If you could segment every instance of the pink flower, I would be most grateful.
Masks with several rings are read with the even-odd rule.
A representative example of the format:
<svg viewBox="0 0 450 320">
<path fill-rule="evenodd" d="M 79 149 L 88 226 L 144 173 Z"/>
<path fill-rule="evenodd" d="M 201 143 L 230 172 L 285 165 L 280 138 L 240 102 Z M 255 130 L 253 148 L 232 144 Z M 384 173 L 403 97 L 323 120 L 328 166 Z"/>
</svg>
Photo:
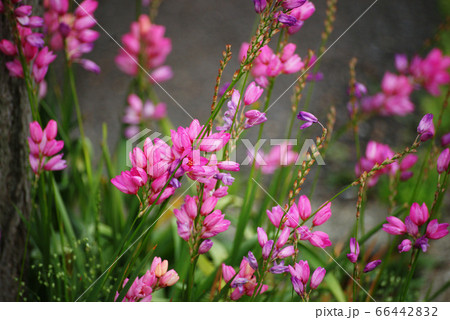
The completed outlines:
<svg viewBox="0 0 450 320">
<path fill-rule="evenodd" d="M 419 132 L 421 141 L 426 141 L 430 139 L 434 136 L 435 132 L 435 130 L 433 122 L 433 114 L 428 113 L 421 120 L 417 128 L 417 132 L 418 134 Z"/>
<path fill-rule="evenodd" d="M 245 111 L 244 115 L 247 119 L 244 128 L 247 129 L 260 124 L 266 121 L 267 121 L 267 119 L 266 114 L 261 112 L 257 110 L 250 110 L 246 112 Z"/>
<path fill-rule="evenodd" d="M 368 263 L 365 267 L 363 271 L 365 273 L 369 272 L 373 270 L 379 265 L 380 265 L 382 261 L 380 260 L 375 260 L 373 261 Z"/>
<path fill-rule="evenodd" d="M 436 240 L 445 237 L 449 232 L 448 228 L 449 224 L 445 223 L 439 224 L 437 220 L 438 219 L 434 219 L 429 222 L 429 223 L 426 230 L 426 236 L 430 239 Z"/>
<path fill-rule="evenodd" d="M 294 267 L 290 266 L 289 267 L 289 271 L 291 275 L 292 276 L 297 278 L 305 285 L 306 285 L 309 279 L 310 275 L 310 268 L 307 260 L 300 260 L 299 262 L 294 264 Z"/>
<path fill-rule="evenodd" d="M 244 95 L 244 105 L 250 105 L 254 103 L 259 99 L 262 94 L 264 90 L 265 89 L 263 89 L 255 84 L 255 82 L 251 82 L 249 86 L 247 88 Z"/>
<path fill-rule="evenodd" d="M 209 251 L 212 247 L 214 242 L 209 239 L 205 239 L 200 245 L 198 251 L 199 254 L 204 254 Z"/>
<path fill-rule="evenodd" d="M 256 13 L 260 13 L 264 11 L 267 5 L 267 1 L 265 0 L 253 0 L 254 4 L 255 10 Z"/>
<path fill-rule="evenodd" d="M 450 56 L 444 56 L 439 49 L 435 48 L 429 53 L 425 59 L 421 59 L 420 57 L 415 57 L 412 61 L 410 67 L 410 71 L 416 82 L 420 84 L 432 95 L 437 96 L 440 94 L 439 86 L 450 83 L 450 75 L 447 70 L 450 66 Z"/>
<path fill-rule="evenodd" d="M 450 160 L 450 149 L 448 148 L 447 148 L 442 151 L 437 160 L 437 170 L 439 174 L 441 174 L 447 171 L 448 171 Z"/>
<path fill-rule="evenodd" d="M 272 208 L 272 211 L 268 210 L 266 211 L 269 219 L 274 226 L 278 228 L 283 228 L 284 224 L 284 220 L 280 227 L 281 220 L 282 218 L 285 214 L 283 210 L 280 206 L 277 206 Z"/>
<path fill-rule="evenodd" d="M 49 171 L 59 171 L 65 169 L 67 166 L 66 161 L 62 159 L 63 154 L 55 155 L 61 151 L 64 146 L 64 142 L 62 141 L 55 140 L 57 133 L 57 122 L 51 119 L 43 131 L 37 120 L 29 124 L 30 132 L 30 136 L 28 140 L 30 151 L 29 159 L 31 168 L 36 175 L 40 174 L 42 170 Z"/>
<path fill-rule="evenodd" d="M 311 205 L 310 201 L 306 195 L 303 195 L 299 197 L 298 208 L 300 218 L 304 221 L 308 219 L 310 217 L 311 213 Z"/>
<path fill-rule="evenodd" d="M 160 287 L 162 287 L 173 286 L 179 279 L 179 277 L 176 271 L 172 269 L 167 272 L 159 279 L 159 283 Z"/>
<path fill-rule="evenodd" d="M 314 271 L 314 272 L 312 276 L 311 275 L 310 287 L 311 289 L 315 289 L 319 286 L 326 274 L 326 272 L 325 268 L 319 267 Z"/>
<path fill-rule="evenodd" d="M 0 41 L 0 51 L 2 51 L 5 55 L 9 56 L 13 56 L 17 55 L 17 50 L 15 44 L 8 40 L 4 39 Z"/>
<path fill-rule="evenodd" d="M 409 216 L 412 222 L 418 226 L 420 226 L 424 224 L 429 218 L 428 208 L 424 202 L 420 207 L 418 203 L 413 203 L 410 209 L 410 214 Z"/>
<path fill-rule="evenodd" d="M 322 207 L 316 214 L 313 219 L 313 224 L 314 226 L 318 226 L 326 222 L 330 218 L 332 214 L 331 209 L 331 202 L 329 202 L 329 203 Z"/>
<path fill-rule="evenodd" d="M 385 116 L 398 115 L 403 116 L 414 111 L 414 106 L 410 100 L 410 95 L 413 90 L 413 86 L 405 75 L 397 75 L 387 72 L 386 72 L 383 78 L 381 86 L 383 91 L 374 96 L 365 98 L 362 101 L 362 107 L 364 112 L 376 112 Z"/>
<path fill-rule="evenodd" d="M 313 3 L 309 1 L 308 1 L 299 7 L 295 8 L 289 12 L 287 14 L 294 18 L 299 22 L 295 24 L 295 25 L 287 27 L 289 35 L 290 34 L 291 35 L 299 31 L 301 28 L 305 20 L 307 20 L 315 11 L 315 7 Z"/>
<path fill-rule="evenodd" d="M 128 194 L 137 194 L 140 187 L 144 186 L 147 182 L 147 176 L 146 172 L 142 169 L 138 167 L 134 167 L 129 171 L 122 171 L 120 175 L 115 177 L 116 178 L 111 179 L 111 183 L 115 186 L 122 192 Z"/>
<path fill-rule="evenodd" d="M 263 228 L 259 227 L 257 229 L 257 236 L 259 244 L 261 247 L 262 249 L 267 242 L 268 240 L 268 237 L 266 233 Z"/>
<path fill-rule="evenodd" d="M 332 242 L 331 242 L 327 233 L 320 231 L 316 231 L 311 233 L 309 238 L 308 240 L 313 246 L 321 248 L 325 248 L 332 245 Z"/>
<path fill-rule="evenodd" d="M 200 213 L 204 216 L 205 216 L 212 212 L 217 204 L 218 199 L 213 196 L 211 196 L 205 200 L 201 207 Z"/>
<path fill-rule="evenodd" d="M 139 72 L 138 61 L 143 63 L 143 67 L 147 70 L 152 70 L 150 81 L 162 81 L 170 79 L 172 72 L 169 66 L 164 66 L 164 69 L 157 69 L 163 66 L 168 55 L 172 49 L 171 39 L 164 37 L 165 27 L 151 23 L 148 15 L 141 15 L 137 21 L 131 24 L 130 32 L 123 36 L 122 39 L 124 50 L 121 50 L 115 60 L 118 67 L 125 73 L 132 76 L 136 76 Z M 142 55 L 141 60 L 139 55 Z"/>
<path fill-rule="evenodd" d="M 204 239 L 216 236 L 218 234 L 223 232 L 227 230 L 231 223 L 229 220 L 224 219 L 225 215 L 221 214 L 221 210 L 216 210 L 210 214 L 204 219 L 201 238 Z"/>
<path fill-rule="evenodd" d="M 350 241 L 350 252 L 351 253 L 347 254 L 347 257 L 351 263 L 355 264 L 357 261 L 360 251 L 359 244 L 356 240 L 355 238 L 351 238 Z"/>
<path fill-rule="evenodd" d="M 390 216 L 385 219 L 388 221 L 388 224 L 384 224 L 382 228 L 384 231 L 390 234 L 395 235 L 400 235 L 406 233 L 406 227 L 404 223 L 398 218 L 393 216 Z"/>
<path fill-rule="evenodd" d="M 279 236 L 277 241 L 276 244 L 277 249 L 279 249 L 283 247 L 286 243 L 290 235 L 290 229 L 285 227 Z"/>
<path fill-rule="evenodd" d="M 412 248 L 412 244 L 411 240 L 407 239 L 404 239 L 398 247 L 399 253 L 407 252 Z"/>
</svg>

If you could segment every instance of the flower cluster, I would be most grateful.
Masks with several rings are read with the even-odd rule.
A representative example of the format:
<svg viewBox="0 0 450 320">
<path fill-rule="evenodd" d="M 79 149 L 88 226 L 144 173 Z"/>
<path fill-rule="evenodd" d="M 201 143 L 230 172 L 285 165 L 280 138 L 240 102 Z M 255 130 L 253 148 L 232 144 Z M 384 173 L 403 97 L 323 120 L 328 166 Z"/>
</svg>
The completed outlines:
<svg viewBox="0 0 450 320">
<path fill-rule="evenodd" d="M 288 43 L 283 48 L 279 54 L 275 54 L 271 48 L 267 45 L 261 48 L 259 55 L 255 58 L 251 72 L 252 76 L 254 77 L 257 84 L 265 88 L 268 86 L 269 82 L 268 78 L 273 78 L 278 76 L 281 74 L 291 74 L 299 71 L 305 66 L 299 55 L 295 54 L 296 45 L 292 43 Z M 240 50 L 239 56 L 241 61 L 245 61 L 249 47 L 249 43 L 243 43 Z"/>
<path fill-rule="evenodd" d="M 162 118 L 166 117 L 167 112 L 165 103 L 159 103 L 155 106 L 150 100 L 142 101 L 136 94 L 132 94 L 128 96 L 128 105 L 125 111 L 125 114 L 122 120 L 124 123 L 129 125 L 125 131 L 125 137 L 130 138 L 139 133 L 141 126 L 146 124 L 150 120 L 158 120 Z"/>
<path fill-rule="evenodd" d="M 96 73 L 100 73 L 100 68 L 97 64 L 90 60 L 82 58 L 83 55 L 92 51 L 95 42 L 99 36 L 98 32 L 91 29 L 97 23 L 93 15 L 98 6 L 98 2 L 94 0 L 86 0 L 80 3 L 73 13 L 69 11 L 69 0 L 44 0 L 45 15 L 44 13 L 45 30 L 50 39 L 50 46 L 54 51 L 65 50 L 69 60 L 80 64 L 86 70 Z"/>
<path fill-rule="evenodd" d="M 122 37 L 122 41 L 124 49 L 121 49 L 119 53 L 116 57 L 115 61 L 120 70 L 129 75 L 136 76 L 139 71 L 139 64 L 146 70 L 151 70 L 149 81 L 158 83 L 166 81 L 172 78 L 173 74 L 170 66 L 163 65 L 167 56 L 172 51 L 171 39 L 164 37 L 165 30 L 164 26 L 152 24 L 147 15 L 141 15 L 137 21 L 131 24 L 130 32 L 126 34 Z"/>
<path fill-rule="evenodd" d="M 203 193 L 204 197 L 202 203 L 200 203 L 198 197 L 190 197 L 188 194 L 185 198 L 184 203 L 180 208 L 174 210 L 174 214 L 177 220 L 177 230 L 180 237 L 185 241 L 189 242 L 192 252 L 200 254 L 204 254 L 211 249 L 213 242 L 209 239 L 225 231 L 229 228 L 230 224 L 229 220 L 224 219 L 225 215 L 219 210 L 215 210 L 218 199 L 226 196 L 228 187 L 224 186 L 217 189 L 210 187 L 213 185 L 207 185 Z"/>
<path fill-rule="evenodd" d="M 385 74 L 381 84 L 382 92 L 363 98 L 361 103 L 363 112 L 374 112 L 385 116 L 398 115 L 403 116 L 414 111 L 414 106 L 410 99 L 410 95 L 414 90 L 422 87 L 435 97 L 440 94 L 439 86 L 450 83 L 450 76 L 448 69 L 450 66 L 450 56 L 444 56 L 440 50 L 435 48 L 423 59 L 417 56 L 413 58 L 409 65 L 406 55 L 396 55 L 396 67 L 399 73 L 398 75 L 388 72 Z"/>
<path fill-rule="evenodd" d="M 284 26 L 288 28 L 288 33 L 293 34 L 300 30 L 303 25 L 305 20 L 309 18 L 314 12 L 315 8 L 313 4 L 307 0 L 285 0 L 283 1 L 278 1 L 273 9 L 275 10 L 280 9 L 275 15 L 279 22 Z M 253 0 L 256 13 L 263 13 L 266 9 L 270 9 L 272 7 L 267 5 L 267 0 Z"/>
<path fill-rule="evenodd" d="M 327 233 L 320 231 L 313 231 L 313 228 L 321 225 L 327 221 L 332 216 L 331 207 L 331 201 L 321 206 L 319 210 L 312 216 L 311 213 L 311 203 L 307 196 L 304 195 L 300 196 L 297 206 L 295 202 L 286 213 L 280 206 L 273 207 L 271 211 L 267 209 L 267 215 L 274 226 L 283 230 L 287 227 L 291 228 L 294 233 L 294 241 L 298 241 L 302 240 L 309 241 L 313 246 L 323 248 L 333 245 L 332 244 Z M 309 228 L 303 224 L 312 217 L 313 217 L 312 226 Z"/>
<path fill-rule="evenodd" d="M 214 153 L 207 157 L 202 156 L 201 152 L 209 153 L 221 150 L 228 142 L 230 138 L 230 133 L 220 132 L 210 134 L 206 133 L 203 139 L 196 140 L 203 128 L 198 120 L 194 120 L 188 128 L 179 127 L 177 131 L 171 130 L 172 147 L 158 137 L 152 141 L 149 137 L 145 140 L 143 149 L 136 147 L 129 155 L 133 168 L 128 171 L 124 171 L 110 181 L 121 191 L 128 194 L 137 194 L 140 188 L 143 187 L 145 198 L 149 204 L 155 203 L 160 204 L 174 193 L 176 188 L 181 186 L 180 179 L 185 174 L 192 180 L 207 184 L 215 184 L 217 180 L 221 180 L 225 185 L 230 185 L 234 180 L 229 173 L 224 173 L 219 170 L 232 171 L 239 171 L 239 164 L 231 161 L 218 162 Z M 169 183 L 171 184 L 164 188 Z"/>
<path fill-rule="evenodd" d="M 395 154 L 388 145 L 387 145 L 370 140 L 366 148 L 365 157 L 362 157 L 355 168 L 355 172 L 358 177 L 363 172 L 370 172 L 377 163 L 379 165 L 386 160 L 392 158 Z M 407 180 L 413 176 L 413 172 L 408 170 L 417 162 L 418 156 L 411 154 L 404 157 L 400 164 L 396 162 L 392 163 L 377 171 L 373 176 L 369 178 L 368 183 L 369 188 L 377 184 L 380 175 L 387 174 L 393 176 L 399 172 L 401 181 Z"/>
<path fill-rule="evenodd" d="M 404 222 L 395 216 L 390 216 L 386 218 L 388 223 L 383 225 L 383 230 L 388 233 L 394 235 L 400 235 L 407 234 L 408 238 L 403 240 L 398 247 L 400 253 L 409 251 L 412 247 L 420 249 L 424 252 L 426 252 L 429 246 L 428 240 L 436 240 L 445 237 L 449 232 L 448 228 L 449 224 L 445 223 L 440 224 L 436 218 L 430 221 L 430 216 L 426 205 L 424 202 L 421 206 L 417 203 L 413 203 L 410 209 L 410 214 L 405 218 Z M 425 234 L 421 234 L 420 228 L 427 223 Z"/>
<path fill-rule="evenodd" d="M 284 1 L 282 6 L 285 10 L 285 12 L 278 14 L 278 21 L 282 23 L 287 29 L 288 34 L 292 35 L 300 30 L 304 23 L 315 11 L 315 7 L 313 3 L 309 1 L 305 0 L 299 0 L 295 1 Z"/>
<path fill-rule="evenodd" d="M 291 275 L 291 282 L 293 286 L 295 292 L 304 299 L 308 299 L 309 296 L 312 290 L 316 289 L 320 284 L 324 278 L 326 274 L 326 270 L 322 267 L 318 267 L 310 277 L 310 268 L 307 260 L 300 260 L 299 262 L 294 264 L 294 266 L 289 266 L 289 271 Z M 309 292 L 306 288 L 310 278 Z"/>
<path fill-rule="evenodd" d="M 251 263 L 247 257 L 244 257 L 241 262 L 237 276 L 236 272 L 233 267 L 228 265 L 222 264 L 222 270 L 223 278 L 227 283 L 233 279 L 230 286 L 234 289 L 230 296 L 231 300 L 236 300 L 240 299 L 243 295 L 252 296 L 254 295 L 254 291 L 258 289 L 258 294 L 261 294 L 268 290 L 268 285 L 262 285 L 261 288 L 257 288 L 258 283 L 254 274 L 257 268 L 257 265 L 252 267 Z M 257 260 L 255 258 L 253 262 Z"/>
<path fill-rule="evenodd" d="M 28 137 L 28 142 L 30 150 L 29 160 L 32 170 L 38 177 L 42 171 L 58 171 L 67 168 L 66 161 L 62 159 L 63 154 L 55 155 L 61 151 L 64 146 L 64 142 L 60 140 L 56 140 L 57 130 L 57 122 L 51 119 L 43 131 L 37 120 L 29 124 L 30 133 L 30 137 Z"/>
<path fill-rule="evenodd" d="M 29 5 L 14 5 L 21 1 L 10 1 L 6 5 L 2 4 L 0 12 L 7 10 L 11 11 L 15 19 L 16 24 L 13 28 L 13 33 L 16 37 L 16 41 L 21 43 L 14 43 L 10 40 L 4 39 L 0 41 L 0 49 L 5 55 L 13 58 L 13 60 L 6 62 L 6 66 L 11 76 L 21 78 L 30 76 L 37 83 L 42 83 L 47 72 L 49 64 L 55 60 L 56 56 L 44 45 L 43 34 L 34 32 L 33 29 L 42 27 L 44 22 L 42 18 L 31 15 L 33 8 Z M 29 74 L 25 76 L 22 62 L 26 64 Z M 23 54 L 23 57 L 18 56 Z"/>
<path fill-rule="evenodd" d="M 168 261 L 166 260 L 162 261 L 160 257 L 154 257 L 151 267 L 141 278 L 137 277 L 132 284 L 122 301 L 123 302 L 150 302 L 152 299 L 152 293 L 159 289 L 170 286 L 172 286 L 180 279 L 177 273 L 174 269 L 168 270 Z M 127 277 L 122 285 L 125 287 L 129 280 Z M 120 294 L 117 291 L 114 301 L 116 301 Z"/>
<path fill-rule="evenodd" d="M 346 255 L 348 259 L 351 263 L 356 264 L 359 256 L 360 250 L 359 244 L 355 238 L 351 238 L 349 246 L 350 246 L 350 253 Z M 382 260 L 375 260 L 370 262 L 364 267 L 363 272 L 366 273 L 374 270 L 377 266 L 381 264 Z"/>
<path fill-rule="evenodd" d="M 223 119 L 224 123 L 222 126 L 218 126 L 216 129 L 220 131 L 227 131 L 231 129 L 233 122 L 236 118 L 236 112 L 244 109 L 241 109 L 242 103 L 243 101 L 244 107 L 251 105 L 258 101 L 262 94 L 264 90 L 253 82 L 251 82 L 246 89 L 242 99 L 239 90 L 233 89 L 230 101 L 228 101 L 227 105 L 228 109 L 225 111 Z M 268 120 L 267 119 L 265 114 L 255 109 L 244 112 L 244 116 L 246 120 L 244 124 L 244 130 L 260 124 Z M 237 119 L 238 121 L 241 119 Z"/>
</svg>

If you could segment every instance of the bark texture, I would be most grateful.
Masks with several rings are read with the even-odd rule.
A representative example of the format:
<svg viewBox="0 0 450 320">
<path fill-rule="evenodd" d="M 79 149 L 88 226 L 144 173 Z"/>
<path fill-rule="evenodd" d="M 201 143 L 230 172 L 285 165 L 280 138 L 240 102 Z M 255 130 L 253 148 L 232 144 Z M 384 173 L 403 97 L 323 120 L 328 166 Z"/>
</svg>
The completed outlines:
<svg viewBox="0 0 450 320">
<path fill-rule="evenodd" d="M 28 162 L 28 148 L 27 144 L 28 126 L 31 119 L 29 102 L 27 97 L 25 84 L 22 79 L 14 79 L 10 77 L 5 66 L 5 61 L 11 59 L 0 53 L 0 230 L 1 234 L 0 243 L 0 301 L 15 301 L 18 290 L 18 282 L 25 243 L 26 229 L 17 212 L 18 209 L 27 219 L 30 214 L 30 174 Z M 0 14 L 0 39 L 11 39 L 11 31 L 4 14 Z"/>
</svg>

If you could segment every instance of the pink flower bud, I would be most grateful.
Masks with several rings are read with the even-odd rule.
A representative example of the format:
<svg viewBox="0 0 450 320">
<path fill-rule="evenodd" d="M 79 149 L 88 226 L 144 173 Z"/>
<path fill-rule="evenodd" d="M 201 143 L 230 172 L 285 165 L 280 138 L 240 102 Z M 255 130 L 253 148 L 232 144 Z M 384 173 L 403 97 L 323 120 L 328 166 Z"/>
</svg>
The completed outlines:
<svg viewBox="0 0 450 320">
<path fill-rule="evenodd" d="M 221 187 L 214 191 L 213 196 L 217 198 L 222 198 L 226 196 L 227 194 L 228 196 L 228 186 L 225 186 Z"/>
<path fill-rule="evenodd" d="M 285 245 L 288 239 L 290 234 L 290 230 L 289 228 L 285 228 L 281 233 L 276 243 L 276 247 L 279 249 Z"/>
<path fill-rule="evenodd" d="M 98 3 L 97 1 L 91 0 L 85 0 L 79 5 L 75 11 L 76 16 L 80 17 L 88 15 L 92 15 L 95 10 L 97 9 Z"/>
<path fill-rule="evenodd" d="M 207 198 L 202 205 L 200 211 L 201 215 L 205 216 L 212 212 L 217 204 L 218 199 L 216 197 L 212 196 L 208 198 Z"/>
<path fill-rule="evenodd" d="M 222 264 L 222 271 L 223 277 L 225 281 L 225 282 L 229 282 L 235 275 L 236 273 L 233 267 Z"/>
<path fill-rule="evenodd" d="M 100 67 L 94 62 L 88 59 L 82 59 L 79 61 L 81 66 L 86 70 L 92 72 L 96 74 L 99 74 L 101 71 Z"/>
<path fill-rule="evenodd" d="M 218 164 L 218 168 L 222 170 L 233 171 L 239 171 L 240 169 L 240 164 L 233 161 L 223 161 L 219 163 Z"/>
<path fill-rule="evenodd" d="M 32 11 L 32 6 L 28 5 L 23 5 L 19 7 L 17 7 L 14 11 L 14 15 L 15 13 L 16 17 L 22 17 L 31 15 Z"/>
<path fill-rule="evenodd" d="M 410 214 L 409 216 L 412 222 L 418 226 L 420 226 L 424 224 L 429 218 L 428 208 L 424 202 L 420 207 L 418 203 L 413 203 L 410 209 Z"/>
<path fill-rule="evenodd" d="M 59 14 L 61 15 L 67 13 L 69 5 L 69 4 L 68 0 L 49 0 L 49 4 L 51 9 L 55 11 Z"/>
<path fill-rule="evenodd" d="M 311 289 L 315 289 L 319 286 L 326 274 L 326 272 L 325 268 L 321 267 L 318 267 L 314 272 L 312 276 L 311 275 L 310 287 Z"/>
<path fill-rule="evenodd" d="M 30 136 L 33 141 L 38 144 L 42 141 L 43 136 L 43 132 L 41 127 L 37 121 L 33 121 L 35 122 L 30 123 L 29 127 L 30 131 Z"/>
<path fill-rule="evenodd" d="M 399 253 L 407 252 L 412 248 L 412 244 L 411 240 L 407 239 L 404 239 L 400 244 L 398 247 Z"/>
<path fill-rule="evenodd" d="M 381 264 L 381 260 L 375 260 L 373 261 L 368 263 L 365 267 L 363 271 L 365 273 L 369 272 L 373 270 L 379 265 Z"/>
<path fill-rule="evenodd" d="M 446 147 L 450 145 L 450 133 L 448 133 L 444 135 L 441 138 L 441 145 L 444 147 Z"/>
<path fill-rule="evenodd" d="M 332 242 L 331 242 L 327 233 L 320 231 L 316 231 L 311 233 L 309 238 L 308 239 L 310 243 L 314 246 L 321 248 L 324 248 L 332 245 Z"/>
<path fill-rule="evenodd" d="M 448 148 L 444 149 L 437 159 L 437 170 L 439 174 L 446 172 L 448 170 L 450 161 L 450 149 Z"/>
<path fill-rule="evenodd" d="M 293 246 L 289 246 L 284 248 L 278 253 L 277 257 L 280 259 L 283 259 L 291 256 L 295 254 L 295 250 Z"/>
<path fill-rule="evenodd" d="M 5 63 L 10 75 L 13 77 L 23 78 L 23 71 L 21 63 L 16 59 L 12 60 L 14 61 L 9 61 Z"/>
<path fill-rule="evenodd" d="M 299 197 L 298 208 L 300 217 L 303 221 L 307 220 L 310 217 L 311 213 L 311 204 L 307 196 L 305 195 L 303 195 Z"/>
<path fill-rule="evenodd" d="M 170 80 L 173 76 L 173 72 L 171 67 L 169 66 L 161 66 L 152 71 L 150 75 L 150 79 L 149 79 L 151 83 L 161 83 Z"/>
<path fill-rule="evenodd" d="M 256 13 L 260 13 L 264 11 L 267 5 L 267 4 L 266 0 L 253 0 Z"/>
<path fill-rule="evenodd" d="M 138 167 L 144 169 L 146 168 L 147 164 L 147 159 L 144 153 L 141 148 L 135 147 L 132 152 L 129 153 L 129 157 L 132 165 L 134 167 Z"/>
<path fill-rule="evenodd" d="M 306 0 L 284 0 L 282 3 L 282 7 L 285 9 L 291 10 L 289 9 L 294 9 L 301 6 L 305 4 Z"/>
<path fill-rule="evenodd" d="M 313 219 L 313 224 L 314 226 L 318 226 L 324 223 L 330 218 L 332 214 L 331 209 L 331 202 L 329 202 L 329 203 L 322 207 L 316 214 Z"/>
<path fill-rule="evenodd" d="M 179 277 L 176 271 L 172 269 L 167 272 L 159 279 L 159 283 L 160 287 L 165 287 L 174 285 L 179 279 Z"/>
<path fill-rule="evenodd" d="M 263 89 L 255 84 L 255 82 L 251 82 L 249 86 L 247 88 L 244 95 L 244 105 L 250 105 L 256 102 L 261 96 L 264 90 L 265 89 Z"/>
<path fill-rule="evenodd" d="M 267 242 L 268 240 L 268 237 L 266 233 L 263 228 L 259 227 L 257 229 L 257 236 L 259 244 L 261 247 L 262 249 Z"/>
<path fill-rule="evenodd" d="M 406 227 L 404 223 L 398 218 L 393 216 L 390 216 L 385 219 L 388 221 L 388 224 L 384 224 L 382 228 L 384 231 L 390 234 L 395 235 L 400 235 L 406 233 Z"/>
<path fill-rule="evenodd" d="M 360 251 L 359 245 L 355 238 L 351 238 L 350 241 L 350 254 L 347 254 L 347 258 L 348 258 L 350 262 L 355 264 L 357 261 Z"/>
<path fill-rule="evenodd" d="M 280 206 L 277 206 L 272 208 L 272 211 L 268 210 L 266 211 L 269 219 L 275 227 L 279 228 L 280 226 L 282 216 L 283 218 L 284 212 Z M 283 224 L 284 226 L 284 223 Z"/>
<path fill-rule="evenodd" d="M 2 51 L 5 55 L 10 56 L 14 56 L 17 54 L 17 50 L 15 44 L 8 40 L 4 39 L 0 41 L 0 51 Z"/>
<path fill-rule="evenodd" d="M 65 160 L 62 160 L 63 153 L 55 156 L 49 160 L 47 162 L 44 166 L 44 170 L 51 171 L 59 171 L 64 169 L 67 167 L 66 162 Z"/>
<path fill-rule="evenodd" d="M 433 121 L 433 114 L 428 113 L 421 120 L 417 128 L 417 132 L 421 135 L 420 139 L 422 140 L 420 141 L 426 141 L 430 139 L 434 136 L 435 132 Z"/>
<path fill-rule="evenodd" d="M 266 260 L 268 259 L 271 252 L 273 248 L 274 241 L 272 240 L 267 240 L 262 249 L 262 256 L 264 260 Z"/>
<path fill-rule="evenodd" d="M 57 132 L 57 124 L 55 120 L 50 120 L 44 130 L 44 132 L 46 135 L 47 140 L 52 140 L 56 138 Z"/>
<path fill-rule="evenodd" d="M 411 219 L 409 216 L 405 218 L 405 224 L 408 235 L 409 234 L 412 236 L 416 237 L 417 236 L 419 232 L 418 227 Z"/>
<path fill-rule="evenodd" d="M 204 240 L 200 245 L 198 251 L 199 254 L 204 254 L 209 251 L 212 247 L 214 242 L 209 239 L 206 240 Z"/>
<path fill-rule="evenodd" d="M 184 204 L 186 212 L 189 217 L 189 218 L 193 219 L 197 216 L 197 212 L 198 210 L 195 198 L 191 197 L 188 194 L 185 199 L 185 204 Z"/>
</svg>

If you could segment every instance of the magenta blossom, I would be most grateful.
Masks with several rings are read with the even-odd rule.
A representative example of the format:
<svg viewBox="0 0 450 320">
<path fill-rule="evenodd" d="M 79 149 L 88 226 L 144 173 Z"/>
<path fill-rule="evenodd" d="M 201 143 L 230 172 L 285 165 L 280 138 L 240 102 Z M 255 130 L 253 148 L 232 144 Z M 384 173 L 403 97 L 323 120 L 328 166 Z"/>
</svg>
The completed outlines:
<svg viewBox="0 0 450 320">
<path fill-rule="evenodd" d="M 150 70 L 150 76 L 148 80 L 153 83 L 157 83 L 169 80 L 172 76 L 172 69 L 168 66 L 164 65 L 166 59 L 172 48 L 171 39 L 164 37 L 165 31 L 165 27 L 160 25 L 152 24 L 147 15 L 141 15 L 137 22 L 133 22 L 130 28 L 130 32 L 126 34 L 122 37 L 123 48 L 119 53 L 115 60 L 120 70 L 129 75 L 134 76 L 138 74 L 140 68 L 138 63 L 143 63 L 142 67 L 146 70 Z"/>
<path fill-rule="evenodd" d="M 126 110 L 125 109 L 125 114 L 122 120 L 125 123 L 129 125 L 125 131 L 125 135 L 128 139 L 139 133 L 140 129 L 140 126 L 145 125 L 151 120 L 158 120 L 166 117 L 167 112 L 165 103 L 159 103 L 155 106 L 150 100 L 142 101 L 136 94 L 132 94 L 128 96 L 128 106 Z"/>
<path fill-rule="evenodd" d="M 363 272 L 366 273 L 367 273 L 374 270 L 376 267 L 380 265 L 382 261 L 380 260 L 375 260 L 371 262 L 370 262 L 364 267 Z"/>
<path fill-rule="evenodd" d="M 350 241 L 350 252 L 351 253 L 347 254 L 347 257 L 351 263 L 355 264 L 357 261 L 360 251 L 359 244 L 356 240 L 355 238 L 351 238 Z"/>
<path fill-rule="evenodd" d="M 45 28 L 46 32 L 50 38 L 50 46 L 54 51 L 65 50 L 70 61 L 78 63 L 86 70 L 97 74 L 100 72 L 100 68 L 97 64 L 90 60 L 81 57 L 85 54 L 91 52 L 94 46 L 94 42 L 99 38 L 100 34 L 96 31 L 92 29 L 97 23 L 93 15 L 98 6 L 98 2 L 94 0 L 85 0 L 79 4 L 72 14 L 69 10 L 69 0 L 45 0 L 44 3 L 45 12 L 44 17 Z"/>
<path fill-rule="evenodd" d="M 412 247 L 420 249 L 424 252 L 426 252 L 429 246 L 429 240 L 436 240 L 444 237 L 449 233 L 448 229 L 449 223 L 438 224 L 437 218 L 429 221 L 430 217 L 427 207 L 425 203 L 421 206 L 417 203 L 413 203 L 410 209 L 410 215 L 405 218 L 405 224 L 399 219 L 393 216 L 387 217 L 388 224 L 383 225 L 383 230 L 390 234 L 396 235 L 407 234 L 408 239 L 403 240 L 401 244 L 398 247 L 400 253 L 409 251 Z M 427 224 L 425 234 L 422 236 L 418 227 Z"/>
<path fill-rule="evenodd" d="M 258 282 L 256 281 L 255 270 L 251 267 L 250 263 L 246 257 L 244 257 L 241 262 L 237 275 L 233 267 L 222 264 L 222 269 L 223 279 L 227 282 L 231 282 L 230 286 L 234 289 L 230 297 L 233 300 L 238 300 L 244 295 L 253 296 L 255 290 L 259 288 L 258 294 L 261 294 L 268 290 L 268 285 L 262 285 L 260 289 L 258 286 Z"/>
<path fill-rule="evenodd" d="M 435 130 L 433 122 L 433 114 L 428 114 L 424 115 L 420 122 L 417 128 L 417 133 L 421 135 L 420 136 L 421 141 L 426 141 L 430 139 L 434 136 L 435 132 Z"/>
<path fill-rule="evenodd" d="M 66 161 L 62 159 L 63 154 L 56 154 L 61 151 L 64 146 L 64 142 L 61 140 L 56 140 L 57 130 L 57 122 L 51 119 L 43 131 L 37 120 L 29 124 L 30 132 L 30 137 L 28 138 L 28 142 L 30 150 L 29 160 L 32 170 L 38 177 L 42 171 L 59 171 L 65 169 L 67 166 Z"/>
<path fill-rule="evenodd" d="M 150 302 L 152 299 L 152 293 L 162 288 L 175 285 L 179 278 L 178 274 L 174 269 L 168 270 L 168 260 L 161 261 L 163 260 L 156 256 L 153 260 L 151 267 L 141 278 L 137 277 L 132 284 L 122 301 L 123 302 Z M 124 289 L 130 279 L 126 278 L 122 286 Z M 114 301 L 117 300 L 120 294 L 117 291 Z"/>
<path fill-rule="evenodd" d="M 437 170 L 439 174 L 441 174 L 448 171 L 450 160 L 450 149 L 448 148 L 447 148 L 442 151 L 437 160 Z"/>
<path fill-rule="evenodd" d="M 414 79 L 414 81 L 422 86 L 432 95 L 437 96 L 440 94 L 439 86 L 449 84 L 450 82 L 450 75 L 448 71 L 450 64 L 450 56 L 444 56 L 440 49 L 435 48 L 423 59 L 417 56 L 411 61 L 410 72 Z"/>
</svg>

